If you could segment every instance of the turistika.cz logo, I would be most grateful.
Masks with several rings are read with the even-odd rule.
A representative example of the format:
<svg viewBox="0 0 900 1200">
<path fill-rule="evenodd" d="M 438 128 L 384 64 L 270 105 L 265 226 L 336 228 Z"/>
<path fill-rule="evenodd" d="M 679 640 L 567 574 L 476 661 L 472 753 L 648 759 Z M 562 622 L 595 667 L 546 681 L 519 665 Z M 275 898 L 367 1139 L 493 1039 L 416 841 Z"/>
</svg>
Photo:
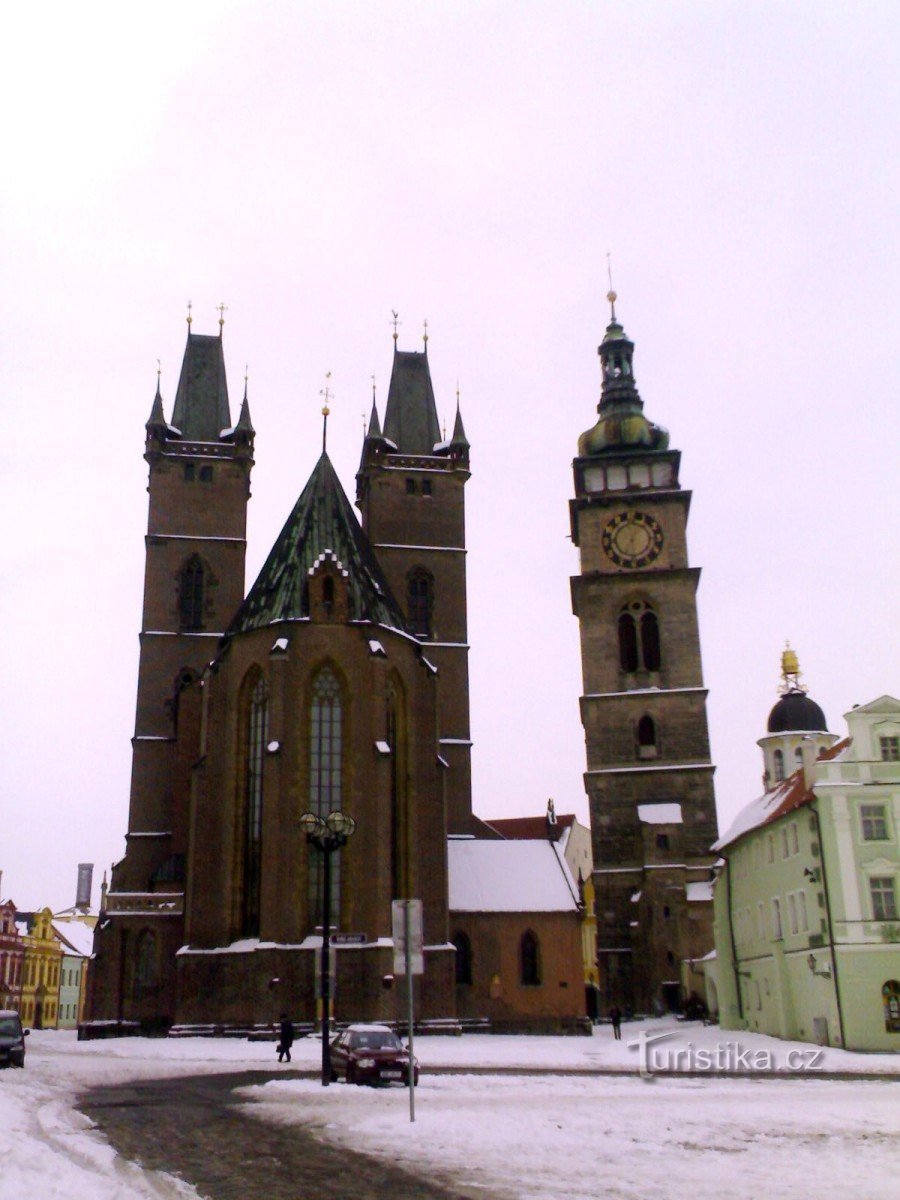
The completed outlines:
<svg viewBox="0 0 900 1200">
<path fill-rule="evenodd" d="M 651 1033 L 640 1031 L 635 1039 L 626 1043 L 627 1048 L 638 1050 L 639 1074 L 645 1078 L 667 1073 L 703 1072 L 712 1074 L 721 1073 L 806 1073 L 824 1070 L 824 1050 L 819 1047 L 789 1047 L 783 1054 L 768 1048 L 755 1048 L 743 1046 L 737 1041 L 722 1041 L 711 1045 L 697 1046 L 692 1042 L 674 1043 L 670 1040 L 678 1037 L 678 1031 Z"/>
</svg>

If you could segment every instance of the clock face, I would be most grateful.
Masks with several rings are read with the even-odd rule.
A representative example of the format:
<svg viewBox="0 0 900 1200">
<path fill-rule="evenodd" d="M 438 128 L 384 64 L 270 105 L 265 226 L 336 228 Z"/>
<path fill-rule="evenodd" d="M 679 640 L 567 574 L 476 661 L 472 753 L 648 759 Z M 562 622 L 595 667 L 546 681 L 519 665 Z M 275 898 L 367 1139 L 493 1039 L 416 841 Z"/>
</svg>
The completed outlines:
<svg viewBox="0 0 900 1200">
<path fill-rule="evenodd" d="M 658 522 L 651 516 L 638 510 L 629 510 L 613 516 L 603 529 L 602 546 L 606 555 L 615 565 L 631 569 L 639 569 L 649 565 L 659 556 L 664 544 L 663 532 Z"/>
</svg>

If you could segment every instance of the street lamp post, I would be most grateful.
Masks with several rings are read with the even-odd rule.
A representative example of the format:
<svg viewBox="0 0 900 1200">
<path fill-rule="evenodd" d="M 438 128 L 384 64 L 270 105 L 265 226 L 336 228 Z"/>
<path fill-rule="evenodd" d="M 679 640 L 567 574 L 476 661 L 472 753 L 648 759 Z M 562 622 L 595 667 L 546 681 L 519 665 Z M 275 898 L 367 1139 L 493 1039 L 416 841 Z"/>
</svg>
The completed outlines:
<svg viewBox="0 0 900 1200">
<path fill-rule="evenodd" d="M 345 844 L 354 833 L 356 824 L 353 818 L 339 811 L 332 811 L 325 819 L 312 812 L 304 813 L 300 819 L 300 827 L 306 835 L 308 843 L 317 847 L 323 855 L 322 947 L 321 971 L 322 1027 L 322 1086 L 328 1086 L 331 1080 L 331 1069 L 329 1036 L 330 1028 L 330 1005 L 331 987 L 329 954 L 330 948 L 331 855 Z"/>
</svg>

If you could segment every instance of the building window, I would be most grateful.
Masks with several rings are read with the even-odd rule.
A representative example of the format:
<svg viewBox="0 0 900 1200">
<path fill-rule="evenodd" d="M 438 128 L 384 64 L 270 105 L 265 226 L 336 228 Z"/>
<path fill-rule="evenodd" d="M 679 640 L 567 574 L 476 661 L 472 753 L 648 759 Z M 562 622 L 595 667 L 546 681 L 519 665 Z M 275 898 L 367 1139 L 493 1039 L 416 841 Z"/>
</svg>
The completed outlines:
<svg viewBox="0 0 900 1200">
<path fill-rule="evenodd" d="M 774 837 L 771 833 L 767 835 L 766 844 L 766 859 L 767 863 L 774 863 Z"/>
<path fill-rule="evenodd" d="M 156 934 L 151 930 L 146 928 L 139 934 L 135 949 L 134 972 L 135 993 L 142 994 L 156 987 L 158 958 Z"/>
<path fill-rule="evenodd" d="M 658 751 L 656 725 L 652 718 L 646 714 L 640 718 L 637 727 L 637 751 L 639 759 L 649 759 L 657 757 Z"/>
<path fill-rule="evenodd" d="M 874 920 L 882 921 L 894 921 L 898 919 L 898 914 L 894 881 L 892 877 L 872 877 L 869 882 L 869 886 Z"/>
<path fill-rule="evenodd" d="M 258 936 L 260 929 L 260 915 L 262 848 L 263 774 L 264 751 L 267 735 L 267 693 L 264 679 L 260 676 L 256 681 L 244 712 L 244 732 L 246 749 L 243 864 L 242 931 L 245 936 Z"/>
<path fill-rule="evenodd" d="M 780 899 L 774 898 L 772 902 L 773 928 L 773 939 L 780 940 L 783 936 L 781 906 Z"/>
<path fill-rule="evenodd" d="M 433 491 L 432 486 L 432 481 L 428 479 L 423 479 L 421 485 L 421 494 L 431 496 Z"/>
<path fill-rule="evenodd" d="M 179 582 L 179 618 L 181 630 L 196 631 L 202 629 L 205 585 L 205 575 L 204 568 L 199 556 L 194 555 L 183 565 Z"/>
<path fill-rule="evenodd" d="M 776 749 L 773 754 L 774 772 L 774 778 L 776 782 L 784 781 L 785 776 L 784 761 L 784 757 L 783 753 L 780 749 Z"/>
<path fill-rule="evenodd" d="M 796 747 L 794 753 L 795 769 L 803 768 L 803 753 L 801 747 Z"/>
<path fill-rule="evenodd" d="M 316 676 L 313 687 L 310 723 L 310 765 L 309 810 L 324 820 L 330 812 L 340 810 L 342 803 L 342 706 L 339 682 L 330 667 L 324 667 Z M 310 854 L 310 879 L 309 902 L 315 925 L 322 923 L 323 854 Z M 331 886 L 330 911 L 333 916 L 339 912 L 337 901 L 340 895 L 340 854 L 333 854 L 331 862 Z"/>
<path fill-rule="evenodd" d="M 470 940 L 465 932 L 457 931 L 452 940 L 456 951 L 455 962 L 455 981 L 457 985 L 470 986 L 472 982 L 472 953 Z"/>
<path fill-rule="evenodd" d="M 890 980 L 883 985 L 882 995 L 886 1032 L 900 1033 L 900 983 L 896 980 Z"/>
<path fill-rule="evenodd" d="M 657 849 L 665 850 L 669 850 L 669 835 L 665 833 L 657 833 L 655 841 Z"/>
<path fill-rule="evenodd" d="M 194 464 L 184 464 L 183 477 L 186 482 L 193 482 L 195 478 L 195 468 Z"/>
<path fill-rule="evenodd" d="M 798 934 L 798 920 L 796 899 L 794 894 L 790 893 L 787 897 L 788 906 L 789 928 L 792 935 Z"/>
<path fill-rule="evenodd" d="M 795 855 L 799 853 L 799 842 L 798 827 L 796 822 L 792 822 L 789 827 L 790 849 L 791 855 Z"/>
<path fill-rule="evenodd" d="M 799 892 L 797 896 L 799 915 L 799 926 L 800 932 L 808 932 L 809 927 L 806 897 L 805 892 Z"/>
<path fill-rule="evenodd" d="M 407 478 L 405 482 L 406 490 L 406 494 L 413 495 L 417 493 L 417 485 L 415 479 L 411 478 Z"/>
<path fill-rule="evenodd" d="M 900 761 L 900 736 L 881 736 L 879 740 L 881 757 L 882 761 L 896 762 Z"/>
<path fill-rule="evenodd" d="M 888 839 L 886 808 L 881 804 L 863 804 L 860 808 L 862 835 L 863 841 L 882 841 Z"/>
<path fill-rule="evenodd" d="M 520 977 L 522 985 L 531 986 L 538 986 L 541 982 L 540 973 L 539 943 L 535 934 L 529 930 L 523 934 L 520 943 Z"/>
<path fill-rule="evenodd" d="M 213 482 L 213 467 L 210 465 L 204 465 L 200 467 L 199 474 L 199 478 L 201 482 Z"/>
<path fill-rule="evenodd" d="M 789 857 L 789 843 L 788 830 L 787 826 L 783 826 L 781 830 L 781 856 L 783 860 Z"/>
<path fill-rule="evenodd" d="M 432 631 L 433 589 L 433 580 L 430 574 L 419 567 L 410 572 L 407 579 L 408 617 L 412 633 L 419 638 L 430 638 Z"/>
</svg>

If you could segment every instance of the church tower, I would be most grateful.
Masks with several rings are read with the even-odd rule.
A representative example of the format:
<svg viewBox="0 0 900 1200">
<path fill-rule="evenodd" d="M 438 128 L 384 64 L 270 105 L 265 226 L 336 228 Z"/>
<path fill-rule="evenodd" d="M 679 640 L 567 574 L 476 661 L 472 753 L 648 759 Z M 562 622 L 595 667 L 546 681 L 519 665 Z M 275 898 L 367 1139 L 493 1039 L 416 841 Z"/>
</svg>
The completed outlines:
<svg viewBox="0 0 900 1200">
<path fill-rule="evenodd" d="M 580 438 L 573 466 L 575 497 L 570 503 L 571 533 L 580 554 L 580 573 L 571 580 L 573 610 L 579 621 L 584 693 L 580 699 L 587 758 L 585 784 L 590 806 L 597 901 L 598 958 L 602 1003 L 646 1012 L 679 1005 L 683 961 L 704 956 L 712 946 L 710 872 L 717 829 L 696 607 L 699 569 L 689 565 L 686 534 L 690 495 L 679 484 L 679 452 L 670 448 L 668 432 L 646 419 L 633 374 L 633 347 L 615 313 L 615 293 L 610 292 L 611 318 L 601 345 L 602 389 L 597 423 Z"/>
<path fill-rule="evenodd" d="M 98 971 L 93 1005 L 105 1015 L 142 1019 L 172 1012 L 172 998 L 159 995 L 155 988 L 145 987 L 148 1011 L 113 1012 L 100 984 L 140 997 L 143 989 L 125 976 L 135 971 L 155 980 L 158 961 L 181 945 L 185 862 L 188 849 L 188 804 L 181 778 L 190 766 L 179 761 L 177 749 L 178 726 L 193 717 L 181 702 L 182 694 L 200 676 L 243 598 L 247 507 L 254 438 L 246 392 L 236 425 L 231 422 L 222 341 L 222 319 L 218 337 L 193 334 L 188 317 L 188 335 L 171 422 L 165 420 L 159 383 L 146 428 L 145 457 L 149 467 L 145 576 L 128 832 L 125 857 L 115 865 L 105 907 L 107 922 L 97 940 L 97 955 L 108 960 Z"/>
<path fill-rule="evenodd" d="M 440 676 L 439 745 L 445 780 L 448 833 L 473 832 L 469 707 L 464 488 L 469 476 L 469 447 L 457 401 L 454 429 L 448 441 L 440 428 L 427 355 L 427 335 L 422 353 L 397 350 L 395 331 L 393 361 L 383 431 L 374 400 L 357 479 L 357 504 L 362 514 L 362 526 L 416 637 L 427 646 L 426 654 Z"/>
</svg>

